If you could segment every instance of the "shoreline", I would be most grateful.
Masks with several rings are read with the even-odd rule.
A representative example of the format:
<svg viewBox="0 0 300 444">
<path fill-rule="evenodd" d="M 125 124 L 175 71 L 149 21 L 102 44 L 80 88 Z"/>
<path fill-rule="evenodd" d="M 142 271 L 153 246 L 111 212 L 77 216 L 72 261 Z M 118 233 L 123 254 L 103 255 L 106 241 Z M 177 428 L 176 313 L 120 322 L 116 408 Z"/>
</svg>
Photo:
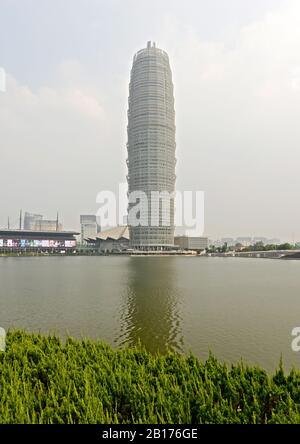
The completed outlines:
<svg viewBox="0 0 300 444">
<path fill-rule="evenodd" d="M 237 254 L 233 255 L 223 254 L 208 254 L 170 253 L 144 253 L 112 253 L 106 254 L 90 253 L 92 254 L 72 253 L 63 254 L 57 253 L 24 253 L 20 254 L 16 253 L 0 254 L 0 258 L 30 258 L 37 257 L 41 258 L 52 257 L 60 257 L 64 258 L 77 257 L 143 257 L 185 257 L 192 258 L 190 257 L 201 258 L 214 258 L 233 259 L 237 258 L 242 259 L 263 259 L 296 260 L 300 260 L 300 253 L 289 252 L 288 254 L 284 255 L 280 253 L 275 254 L 272 250 L 272 253 L 268 254 L 260 255 L 255 252 L 249 252 L 246 254 Z"/>
</svg>

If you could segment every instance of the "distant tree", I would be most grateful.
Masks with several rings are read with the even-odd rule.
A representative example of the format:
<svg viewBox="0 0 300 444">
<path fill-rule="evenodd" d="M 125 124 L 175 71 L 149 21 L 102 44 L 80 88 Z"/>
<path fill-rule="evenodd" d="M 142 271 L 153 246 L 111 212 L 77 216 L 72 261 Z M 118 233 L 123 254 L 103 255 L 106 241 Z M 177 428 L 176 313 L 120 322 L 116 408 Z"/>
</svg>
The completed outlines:
<svg viewBox="0 0 300 444">
<path fill-rule="evenodd" d="M 256 251 L 263 251 L 265 250 L 265 246 L 264 246 L 263 242 L 259 241 L 260 242 L 256 242 L 253 247 L 253 250 Z"/>
<path fill-rule="evenodd" d="M 288 243 L 285 243 L 278 245 L 278 249 L 281 250 L 290 250 L 295 248 L 294 246 Z"/>
<path fill-rule="evenodd" d="M 226 241 L 220 249 L 220 252 L 224 253 L 228 251 L 227 243 Z"/>
<path fill-rule="evenodd" d="M 243 245 L 240 243 L 236 243 L 235 246 L 235 250 L 240 251 L 243 249 Z"/>
</svg>

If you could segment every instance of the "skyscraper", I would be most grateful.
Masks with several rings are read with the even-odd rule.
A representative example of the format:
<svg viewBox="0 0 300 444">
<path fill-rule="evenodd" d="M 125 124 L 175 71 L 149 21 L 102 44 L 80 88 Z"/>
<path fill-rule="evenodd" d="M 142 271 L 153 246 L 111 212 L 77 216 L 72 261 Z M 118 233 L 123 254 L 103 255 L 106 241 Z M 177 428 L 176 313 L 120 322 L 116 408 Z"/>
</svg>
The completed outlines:
<svg viewBox="0 0 300 444">
<path fill-rule="evenodd" d="M 86 239 L 90 238 L 94 238 L 97 234 L 98 228 L 97 222 L 96 215 L 80 215 L 81 233 L 81 243 L 84 244 Z"/>
<path fill-rule="evenodd" d="M 176 163 L 175 154 L 175 115 L 172 76 L 168 56 L 166 52 L 156 47 L 155 43 L 148 42 L 147 47 L 137 52 L 134 56 L 129 89 L 128 128 L 127 126 L 128 140 L 127 146 L 128 154 L 127 164 L 128 168 L 128 188 L 129 196 L 135 192 L 144 192 L 149 202 L 144 206 L 140 201 L 140 206 L 143 212 L 140 225 L 132 224 L 130 218 L 130 211 L 136 205 L 129 201 L 129 222 L 130 239 L 132 247 L 148 250 L 171 249 L 174 244 L 174 198 L 169 199 L 167 195 L 171 196 L 175 189 L 175 167 Z"/>
<path fill-rule="evenodd" d="M 34 230 L 35 228 L 36 223 L 37 223 L 43 220 L 43 215 L 28 213 L 30 212 L 25 212 L 24 219 L 24 230 Z"/>
<path fill-rule="evenodd" d="M 58 218 L 58 214 L 56 220 L 47 220 L 43 218 L 43 215 L 28 213 L 30 212 L 25 212 L 24 219 L 24 230 L 43 231 L 62 231 L 63 227 L 61 223 L 59 223 Z"/>
</svg>

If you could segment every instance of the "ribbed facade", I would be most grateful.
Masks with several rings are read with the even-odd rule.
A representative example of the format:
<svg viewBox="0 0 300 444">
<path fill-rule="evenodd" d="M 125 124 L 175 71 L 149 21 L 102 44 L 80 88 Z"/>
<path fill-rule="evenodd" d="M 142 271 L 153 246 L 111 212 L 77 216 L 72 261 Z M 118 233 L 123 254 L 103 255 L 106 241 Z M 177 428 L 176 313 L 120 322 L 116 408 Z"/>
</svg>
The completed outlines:
<svg viewBox="0 0 300 444">
<path fill-rule="evenodd" d="M 147 47 L 137 52 L 134 56 L 129 89 L 128 130 L 128 141 L 127 145 L 128 153 L 127 165 L 128 169 L 128 190 L 129 194 L 135 191 L 143 191 L 148 198 L 148 211 L 143 212 L 142 225 L 134 226 L 129 222 L 129 228 L 131 245 L 136 248 L 147 249 L 167 249 L 174 246 L 174 198 L 170 203 L 170 214 L 166 218 L 165 209 L 168 205 L 166 196 L 159 199 L 159 206 L 151 206 L 151 191 L 172 193 L 175 189 L 175 167 L 176 163 L 175 154 L 175 117 L 172 75 L 167 53 L 157 48 L 154 43 L 148 42 Z M 129 210 L 135 205 L 129 204 Z M 153 220 L 157 221 L 153 227 Z M 168 226 L 165 220 L 169 220 Z"/>
</svg>

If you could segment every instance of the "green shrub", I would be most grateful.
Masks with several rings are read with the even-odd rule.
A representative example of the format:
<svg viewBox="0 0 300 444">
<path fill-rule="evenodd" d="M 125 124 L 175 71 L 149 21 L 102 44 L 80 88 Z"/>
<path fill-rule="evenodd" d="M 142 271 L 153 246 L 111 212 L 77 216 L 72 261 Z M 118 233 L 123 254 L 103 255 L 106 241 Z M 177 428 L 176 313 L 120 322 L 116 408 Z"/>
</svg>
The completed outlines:
<svg viewBox="0 0 300 444">
<path fill-rule="evenodd" d="M 5 353 L 0 353 L 0 423 L 186 423 L 300 423 L 300 372 L 295 370 L 285 375 L 281 365 L 273 376 L 267 374 L 263 369 L 245 366 L 242 362 L 229 368 L 211 355 L 204 364 L 193 356 L 183 356 L 173 353 L 162 355 L 152 355 L 141 348 L 116 350 L 105 344 L 97 341 L 68 339 L 63 343 L 57 336 L 45 336 L 38 334 L 29 334 L 22 331 L 10 331 L 7 336 L 7 347 Z"/>
</svg>

